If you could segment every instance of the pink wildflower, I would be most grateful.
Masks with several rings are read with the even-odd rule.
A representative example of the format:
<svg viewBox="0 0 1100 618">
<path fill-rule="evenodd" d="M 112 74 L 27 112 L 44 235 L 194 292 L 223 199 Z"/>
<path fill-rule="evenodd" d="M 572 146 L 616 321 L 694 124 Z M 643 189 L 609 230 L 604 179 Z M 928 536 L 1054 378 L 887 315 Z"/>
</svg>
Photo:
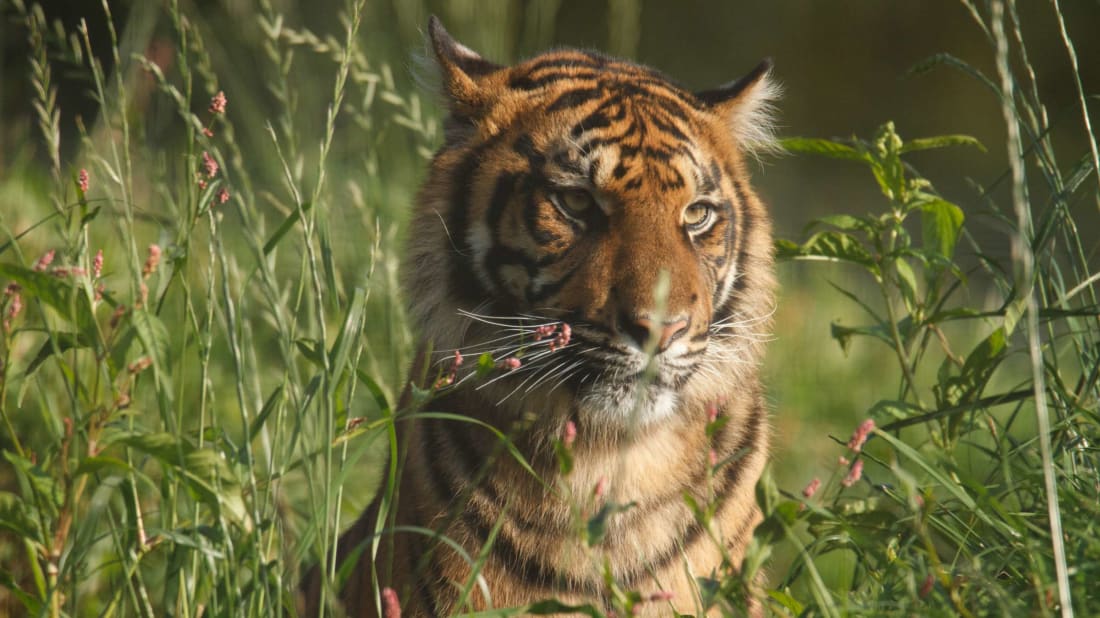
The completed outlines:
<svg viewBox="0 0 1100 618">
<path fill-rule="evenodd" d="M 200 177 L 197 182 L 199 189 L 204 191 L 207 186 L 207 184 L 206 180 Z"/>
<path fill-rule="evenodd" d="M 148 368 L 152 363 L 152 359 L 148 356 L 144 356 L 130 364 L 128 367 L 128 371 L 132 374 L 137 374 Z"/>
<path fill-rule="evenodd" d="M 815 477 L 802 491 L 803 496 L 808 499 L 812 497 L 820 487 L 821 483 L 820 479 Z"/>
<path fill-rule="evenodd" d="M 149 246 L 147 259 L 143 267 L 143 271 L 142 272 L 143 278 L 147 278 L 155 272 L 159 264 L 162 252 L 160 246 L 153 244 Z"/>
<path fill-rule="evenodd" d="M 920 598 L 924 598 L 928 596 L 931 592 L 934 586 L 934 580 L 933 576 L 930 572 L 924 580 L 918 592 Z"/>
<path fill-rule="evenodd" d="M 535 328 L 534 339 L 537 341 L 552 336 L 557 328 L 555 324 L 545 324 Z"/>
<path fill-rule="evenodd" d="M 120 304 L 115 308 L 109 321 L 109 324 L 112 329 L 117 327 L 122 317 L 125 313 L 127 309 L 125 305 Z"/>
<path fill-rule="evenodd" d="M 601 477 L 597 482 L 594 488 L 593 493 L 595 498 L 599 499 L 606 495 L 608 483 L 606 477 Z"/>
<path fill-rule="evenodd" d="M 711 404 L 707 409 L 707 415 L 708 423 L 712 423 L 716 422 L 719 413 L 719 409 L 717 404 Z"/>
<path fill-rule="evenodd" d="M 502 369 L 515 370 L 521 367 L 522 363 L 519 358 L 513 357 L 508 357 L 497 363 L 497 367 Z"/>
<path fill-rule="evenodd" d="M 456 374 L 452 373 L 447 375 L 441 376 L 435 383 L 433 388 L 437 389 L 443 388 L 452 384 L 453 384 Z"/>
<path fill-rule="evenodd" d="M 571 338 L 571 328 L 568 324 L 563 322 L 560 326 L 558 333 L 555 337 L 550 346 L 551 351 L 563 348 L 568 345 Z"/>
<path fill-rule="evenodd" d="M 206 127 L 205 126 L 202 130 L 203 135 L 209 138 L 213 137 L 215 135 L 214 134 L 212 130 Z"/>
<path fill-rule="evenodd" d="M 841 482 L 844 487 L 850 487 L 860 480 L 862 474 L 863 462 L 861 459 L 854 462 L 848 474 Z"/>
<path fill-rule="evenodd" d="M 859 452 L 870 434 L 875 429 L 875 422 L 871 419 L 867 419 L 855 430 L 847 444 L 848 448 L 855 452 Z"/>
<path fill-rule="evenodd" d="M 55 257 L 56 251 L 51 249 L 38 260 L 34 266 L 34 270 L 41 272 L 46 270 L 53 261 Z"/>
<path fill-rule="evenodd" d="M 19 287 L 15 284 L 9 284 L 5 291 L 5 295 L 10 295 L 11 299 L 7 315 L 3 322 L 3 328 L 5 332 L 10 332 L 12 322 L 22 310 L 22 299 L 19 291 Z"/>
<path fill-rule="evenodd" d="M 401 609 L 399 600 L 397 595 L 393 588 L 385 587 L 382 591 L 383 610 L 382 615 L 383 618 L 400 618 L 401 614 Z"/>
<path fill-rule="evenodd" d="M 216 198 L 219 204 L 225 204 L 230 198 L 230 194 L 226 188 L 221 187 L 218 192 Z"/>
<path fill-rule="evenodd" d="M 218 174 L 219 166 L 217 162 L 207 151 L 203 151 L 202 155 L 203 159 L 203 166 L 208 177 L 212 178 Z"/>
<path fill-rule="evenodd" d="M 577 434 L 577 430 L 574 421 L 570 420 L 565 423 L 562 440 L 563 445 L 567 448 L 571 447 L 575 441 Z"/>
<path fill-rule="evenodd" d="M 102 249 L 99 249 L 94 257 L 92 267 L 93 278 L 98 279 L 101 275 L 103 263 L 103 253 Z"/>
<path fill-rule="evenodd" d="M 842 466 L 847 466 L 850 462 L 848 458 L 842 455 L 838 457 L 838 464 Z"/>
<path fill-rule="evenodd" d="M 660 590 L 651 594 L 647 599 L 651 602 L 664 602 L 669 601 L 674 598 L 674 594 L 672 591 Z"/>
<path fill-rule="evenodd" d="M 89 174 L 87 170 L 82 168 L 78 175 L 78 183 L 80 190 L 82 194 L 86 194 L 89 189 L 89 184 L 90 178 Z"/>
<path fill-rule="evenodd" d="M 209 112 L 215 114 L 223 114 L 225 111 L 227 99 L 223 91 L 218 91 L 211 100 L 209 108 Z"/>
<path fill-rule="evenodd" d="M 452 366 L 452 370 L 455 370 L 463 364 L 464 358 L 460 351 L 456 349 L 454 352 L 454 354 Z"/>
<path fill-rule="evenodd" d="M 717 466 L 718 462 L 718 456 L 715 450 L 711 449 L 708 453 L 708 459 L 709 463 L 712 468 Z"/>
</svg>

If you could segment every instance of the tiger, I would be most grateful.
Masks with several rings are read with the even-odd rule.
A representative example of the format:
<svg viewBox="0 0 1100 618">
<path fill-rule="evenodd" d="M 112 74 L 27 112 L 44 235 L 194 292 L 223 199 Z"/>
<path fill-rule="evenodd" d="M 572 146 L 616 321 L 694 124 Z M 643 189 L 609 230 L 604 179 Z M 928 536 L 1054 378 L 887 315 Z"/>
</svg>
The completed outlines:
<svg viewBox="0 0 1100 618">
<path fill-rule="evenodd" d="M 404 616 L 444 616 L 496 608 L 522 608 L 545 599 L 611 614 L 630 596 L 636 615 L 719 615 L 723 606 L 708 599 L 703 582 L 737 572 L 761 515 L 754 491 L 768 457 L 769 419 L 759 369 L 774 309 L 775 285 L 770 216 L 749 182 L 751 163 L 775 148 L 773 117 L 779 90 L 767 59 L 742 78 L 710 90 L 690 92 L 653 69 L 591 51 L 563 47 L 509 66 L 494 63 L 457 41 L 432 16 L 427 35 L 449 116 L 409 224 L 401 281 L 419 350 L 402 403 L 432 398 L 397 423 L 400 479 L 385 513 L 379 496 L 339 540 L 337 563 L 355 562 L 344 590 L 329 593 L 348 616 L 392 616 L 398 603 Z M 306 584 L 310 614 L 318 614 L 321 583 L 316 571 Z M 759 615 L 761 603 L 747 592 L 740 610 Z"/>
</svg>

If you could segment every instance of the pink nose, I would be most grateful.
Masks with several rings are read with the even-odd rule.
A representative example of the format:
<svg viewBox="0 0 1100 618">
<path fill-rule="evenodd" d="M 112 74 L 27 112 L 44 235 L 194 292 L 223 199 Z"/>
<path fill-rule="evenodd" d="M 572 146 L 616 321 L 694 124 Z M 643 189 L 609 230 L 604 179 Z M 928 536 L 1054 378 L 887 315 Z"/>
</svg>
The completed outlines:
<svg viewBox="0 0 1100 618">
<path fill-rule="evenodd" d="M 663 352 L 678 338 L 687 331 L 689 324 L 689 319 L 685 318 L 663 322 L 659 329 L 655 330 L 653 322 L 649 317 L 631 317 L 621 316 L 619 323 L 619 330 L 634 341 L 640 347 L 644 348 L 653 334 L 659 336 L 658 343 L 658 351 Z"/>
</svg>

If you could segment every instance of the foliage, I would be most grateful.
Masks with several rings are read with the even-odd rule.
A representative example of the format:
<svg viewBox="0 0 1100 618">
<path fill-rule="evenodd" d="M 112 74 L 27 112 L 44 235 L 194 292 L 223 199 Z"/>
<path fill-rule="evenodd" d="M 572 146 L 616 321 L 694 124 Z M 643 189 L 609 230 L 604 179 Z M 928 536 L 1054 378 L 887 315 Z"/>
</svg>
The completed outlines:
<svg viewBox="0 0 1100 618">
<path fill-rule="evenodd" d="M 294 615 L 296 583 L 306 567 L 319 561 L 330 585 L 349 576 L 330 551 L 341 529 L 376 492 L 391 507 L 398 464 L 385 458 L 396 447 L 395 424 L 416 413 L 432 393 L 420 392 L 405 410 L 395 404 L 411 353 L 396 288 L 398 218 L 390 202 L 407 201 L 413 176 L 387 167 L 391 159 L 422 161 L 439 137 L 431 108 L 358 47 L 364 2 L 350 3 L 340 37 L 290 27 L 268 2 L 260 1 L 254 24 L 273 111 L 269 124 L 239 106 L 231 83 L 220 78 L 204 32 L 175 1 L 167 4 L 173 62 L 138 56 L 143 83 L 106 70 L 86 25 L 69 32 L 46 22 L 40 7 L 13 0 L 11 11 L 30 42 L 35 118 L 45 156 L 2 181 L 6 189 L 26 183 L 19 209 L 0 210 L 0 320 L 0 450 L 0 610 L 19 615 Z M 1097 193 L 1096 137 L 1078 81 L 1082 117 L 1052 124 L 1038 95 L 1013 3 L 992 2 L 987 9 L 966 4 L 999 59 L 996 79 L 950 55 L 935 56 L 917 69 L 958 68 L 990 89 L 1007 118 L 1009 170 L 966 208 L 938 194 L 910 163 L 917 152 L 957 146 L 985 149 L 965 135 L 904 141 L 888 122 L 869 141 L 788 138 L 787 150 L 848 161 L 870 171 L 883 205 L 868 214 L 835 214 L 812 222 L 804 241 L 778 241 L 777 254 L 814 273 L 824 260 L 866 275 L 869 287 L 835 286 L 859 321 L 832 324 L 831 337 L 849 354 L 878 345 L 897 362 L 890 379 L 873 385 L 878 400 L 846 445 L 826 482 L 787 490 L 767 476 L 757 490 L 766 517 L 744 562 L 701 580 L 702 601 L 737 616 L 753 593 L 779 615 L 1098 613 L 1090 587 L 1100 576 L 1100 548 L 1095 539 L 1100 489 L 1095 450 L 1100 392 L 1100 305 L 1083 210 Z M 56 67 L 84 75 L 98 107 L 98 121 L 80 129 L 76 159 L 62 158 Z M 331 78 L 316 135 L 303 128 L 299 79 L 317 71 Z M 141 115 L 144 96 L 169 107 L 180 139 L 161 149 Z M 592 513 L 579 507 L 578 535 L 597 545 L 614 513 L 630 505 L 612 505 Z M 1087 150 L 1069 166 L 1059 165 L 1051 139 L 1065 131 L 1087 136 Z M 663 601 L 621 588 L 608 571 L 604 579 L 618 614 Z M 547 601 L 484 615 L 551 614 L 566 610 L 601 617 L 605 609 Z M 1008 258 L 978 230 L 983 218 L 1001 223 L 1014 250 Z M 116 31 L 109 29 L 110 65 L 125 65 Z M 342 157 L 347 140 L 376 146 L 360 158 Z M 562 471 L 569 472 L 572 454 L 565 442 L 557 445 Z M 690 504 L 700 520 L 712 516 L 713 504 Z M 520 456 L 499 431 L 505 453 Z M 357 242 L 337 241 L 351 227 Z"/>
</svg>

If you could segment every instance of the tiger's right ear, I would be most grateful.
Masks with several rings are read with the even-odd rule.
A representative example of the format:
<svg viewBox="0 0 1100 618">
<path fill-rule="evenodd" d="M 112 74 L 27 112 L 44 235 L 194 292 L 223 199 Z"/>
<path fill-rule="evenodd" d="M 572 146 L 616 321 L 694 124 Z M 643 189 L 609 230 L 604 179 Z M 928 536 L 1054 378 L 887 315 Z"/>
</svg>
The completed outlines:
<svg viewBox="0 0 1100 618">
<path fill-rule="evenodd" d="M 490 101 L 490 96 L 481 85 L 481 78 L 505 67 L 486 60 L 476 52 L 456 41 L 445 29 L 438 18 L 433 15 L 429 18 L 428 27 L 429 38 L 441 73 L 443 92 L 452 102 L 452 111 L 460 115 L 476 115 L 476 111 Z"/>
</svg>

